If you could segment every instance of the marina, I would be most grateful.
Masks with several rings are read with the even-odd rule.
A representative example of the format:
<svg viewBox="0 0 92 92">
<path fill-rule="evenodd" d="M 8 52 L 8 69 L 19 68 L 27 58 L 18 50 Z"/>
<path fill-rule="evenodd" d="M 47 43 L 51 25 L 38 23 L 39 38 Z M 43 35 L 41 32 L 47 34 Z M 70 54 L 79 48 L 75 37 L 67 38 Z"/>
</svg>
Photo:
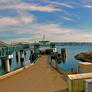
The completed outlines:
<svg viewBox="0 0 92 92">
<path fill-rule="evenodd" d="M 0 0 L 0 92 L 92 92 L 92 0 Z"/>
<path fill-rule="evenodd" d="M 9 92 L 12 92 L 17 86 L 17 92 L 25 92 L 29 90 L 32 92 L 36 91 L 39 92 L 43 91 L 46 92 L 83 92 L 83 91 L 88 89 L 86 89 L 86 85 L 89 87 L 87 83 L 85 86 L 83 81 L 84 81 L 87 79 L 91 80 L 92 77 L 91 70 L 88 69 L 92 69 L 92 63 L 85 62 L 78 60 L 77 60 L 74 58 L 77 53 L 86 52 L 91 50 L 92 48 L 91 46 L 57 46 L 56 44 L 49 41 L 47 41 L 43 40 L 45 41 L 40 41 L 37 43 L 31 43 L 33 44 L 27 43 L 21 43 L 15 44 L 11 46 L 1 47 L 0 52 L 1 63 L 0 64 L 1 69 L 0 70 L 0 90 L 1 88 L 2 92 L 6 92 L 6 90 L 7 88 Z M 75 88 L 76 85 L 79 86 L 77 83 L 79 82 L 81 74 L 83 74 L 81 78 L 82 82 L 81 87 L 78 89 Z M 72 84 L 74 80 L 75 83 L 75 80 L 76 80 L 76 84 Z M 7 85 L 9 83 L 10 85 L 3 87 L 3 85 Z M 77 79 L 72 79 L 70 78 L 74 78 L 74 77 Z M 86 75 L 86 76 L 84 79 L 84 75 Z M 11 84 L 14 83 L 13 85 Z M 26 82 L 26 87 L 25 85 Z M 28 86 L 29 85 L 31 86 Z"/>
</svg>

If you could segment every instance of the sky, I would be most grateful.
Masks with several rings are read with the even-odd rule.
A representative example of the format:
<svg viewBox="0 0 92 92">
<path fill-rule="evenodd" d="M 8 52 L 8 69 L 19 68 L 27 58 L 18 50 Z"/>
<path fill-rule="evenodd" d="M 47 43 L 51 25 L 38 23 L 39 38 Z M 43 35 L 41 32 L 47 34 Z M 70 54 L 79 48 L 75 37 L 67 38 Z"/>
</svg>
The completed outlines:
<svg viewBox="0 0 92 92">
<path fill-rule="evenodd" d="M 92 42 L 92 0 L 0 0 L 0 40 L 6 42 L 11 43 L 9 42 L 14 42 L 27 41 L 32 42 L 42 40 L 42 36 L 45 35 L 45 39 L 48 40 L 56 42 Z"/>
</svg>

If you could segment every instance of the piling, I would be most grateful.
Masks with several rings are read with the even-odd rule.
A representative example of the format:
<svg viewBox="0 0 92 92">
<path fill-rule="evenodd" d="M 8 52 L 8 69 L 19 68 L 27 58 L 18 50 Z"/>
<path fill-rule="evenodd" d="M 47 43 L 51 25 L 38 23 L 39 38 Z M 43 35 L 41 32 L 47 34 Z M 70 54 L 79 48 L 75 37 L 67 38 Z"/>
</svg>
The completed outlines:
<svg viewBox="0 0 92 92">
<path fill-rule="evenodd" d="M 9 63 L 11 67 L 12 62 L 12 58 L 8 60 L 10 61 L 9 62 Z"/>
<path fill-rule="evenodd" d="M 9 60 L 9 64 L 11 65 L 12 63 L 13 55 L 12 54 L 8 56 Z"/>
<path fill-rule="evenodd" d="M 29 60 L 30 58 L 30 63 L 32 63 L 32 55 L 33 53 L 30 49 L 30 56 Z"/>
<path fill-rule="evenodd" d="M 12 64 L 12 60 L 13 56 L 12 54 L 8 56 L 10 66 Z"/>
<path fill-rule="evenodd" d="M 4 72 L 8 72 L 6 73 L 10 72 L 10 68 L 9 59 L 8 57 L 3 57 L 5 58 L 1 58 L 2 66 L 2 68 L 6 71 Z"/>
<path fill-rule="evenodd" d="M 6 73 L 6 59 L 5 58 L 1 58 L 2 70 L 4 70 Z"/>
<path fill-rule="evenodd" d="M 18 52 L 16 52 L 16 59 L 17 65 L 19 61 L 18 60 Z"/>
<path fill-rule="evenodd" d="M 63 61 L 66 61 L 66 48 L 62 48 L 61 51 L 61 53 Z"/>
<path fill-rule="evenodd" d="M 10 70 L 9 58 L 7 58 L 6 63 L 6 71 L 7 73 L 11 71 Z"/>
<path fill-rule="evenodd" d="M 25 66 L 24 65 L 24 51 L 22 49 L 20 52 L 20 57 L 21 67 Z"/>
</svg>

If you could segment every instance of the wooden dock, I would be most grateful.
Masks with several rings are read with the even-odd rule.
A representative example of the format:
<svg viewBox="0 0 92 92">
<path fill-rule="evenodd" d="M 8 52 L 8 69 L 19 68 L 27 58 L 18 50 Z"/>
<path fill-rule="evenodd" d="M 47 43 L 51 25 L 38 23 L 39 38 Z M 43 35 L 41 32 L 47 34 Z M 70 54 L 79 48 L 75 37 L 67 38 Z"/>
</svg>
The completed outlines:
<svg viewBox="0 0 92 92">
<path fill-rule="evenodd" d="M 51 67 L 48 63 L 48 56 L 41 56 L 35 64 L 31 66 L 27 69 L 25 69 L 21 72 L 15 75 L 14 75 L 2 80 L 0 80 L 0 92 L 67 92 L 67 82 L 64 80 L 63 75 L 61 75 Z"/>
</svg>

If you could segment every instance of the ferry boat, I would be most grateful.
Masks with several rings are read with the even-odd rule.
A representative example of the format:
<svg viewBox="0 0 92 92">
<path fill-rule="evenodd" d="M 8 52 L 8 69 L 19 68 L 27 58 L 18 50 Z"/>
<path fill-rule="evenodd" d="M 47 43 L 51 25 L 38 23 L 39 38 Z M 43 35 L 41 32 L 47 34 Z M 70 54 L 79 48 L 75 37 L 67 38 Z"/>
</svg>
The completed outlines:
<svg viewBox="0 0 92 92">
<path fill-rule="evenodd" d="M 34 51 L 35 53 L 44 54 L 51 54 L 51 52 L 56 52 L 56 47 L 54 43 L 49 41 L 39 41 L 39 42 L 34 44 Z"/>
</svg>

